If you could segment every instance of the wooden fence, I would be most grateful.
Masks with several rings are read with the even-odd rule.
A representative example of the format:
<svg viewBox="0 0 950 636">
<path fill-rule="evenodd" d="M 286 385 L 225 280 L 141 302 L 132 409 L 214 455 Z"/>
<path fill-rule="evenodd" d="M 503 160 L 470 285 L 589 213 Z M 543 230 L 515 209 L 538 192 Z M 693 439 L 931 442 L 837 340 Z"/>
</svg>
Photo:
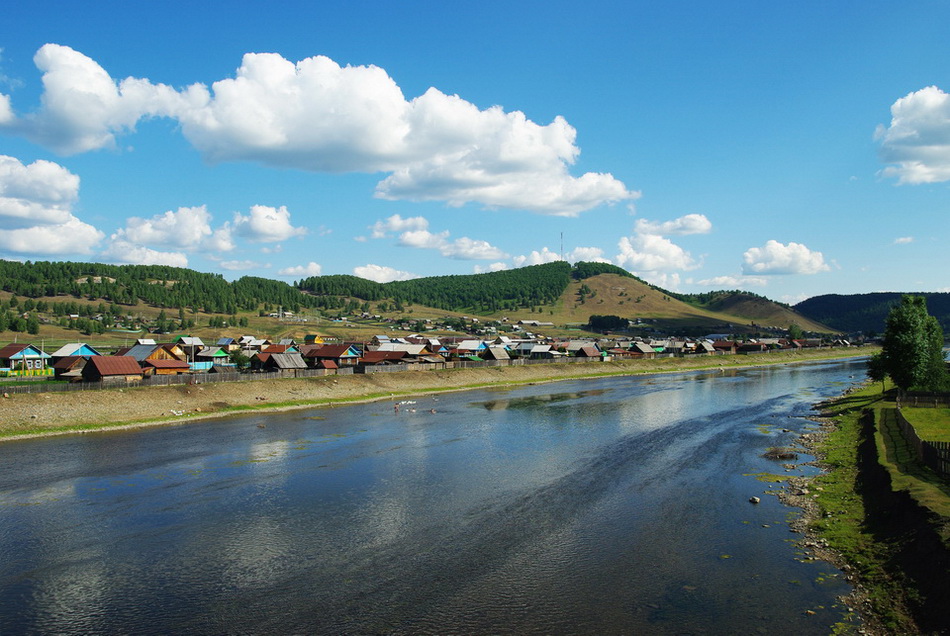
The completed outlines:
<svg viewBox="0 0 950 636">
<path fill-rule="evenodd" d="M 26 393 L 90 391 L 123 387 L 189 385 L 220 382 L 238 382 L 277 379 L 319 377 L 329 375 L 343 375 L 442 370 L 442 369 L 517 366 L 544 364 L 571 364 L 600 362 L 601 358 L 562 357 L 551 359 L 526 359 L 471 361 L 455 361 L 440 363 L 421 363 L 382 365 L 362 365 L 343 367 L 336 369 L 293 369 L 275 372 L 223 373 L 207 373 L 149 376 L 140 380 L 128 381 L 124 380 L 97 382 L 35 382 L 14 386 L 7 386 L 0 382 L 0 393 Z"/>
<path fill-rule="evenodd" d="M 950 479 L 950 443 L 944 442 L 927 441 L 920 438 L 912 424 L 907 421 L 899 408 L 893 410 L 896 416 L 897 423 L 906 441 L 915 451 L 919 460 L 934 471 L 944 479 Z"/>
<path fill-rule="evenodd" d="M 950 406 L 950 395 L 943 393 L 939 394 L 923 393 L 908 393 L 900 400 L 900 406 L 920 408 L 938 408 Z"/>
</svg>

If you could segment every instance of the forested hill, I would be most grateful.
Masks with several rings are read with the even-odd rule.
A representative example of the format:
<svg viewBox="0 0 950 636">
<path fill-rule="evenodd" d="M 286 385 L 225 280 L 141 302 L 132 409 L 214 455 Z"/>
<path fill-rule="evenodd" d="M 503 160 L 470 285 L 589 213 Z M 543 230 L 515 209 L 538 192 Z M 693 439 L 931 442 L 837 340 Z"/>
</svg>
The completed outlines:
<svg viewBox="0 0 950 636">
<path fill-rule="evenodd" d="M 372 301 L 391 299 L 398 303 L 412 303 L 444 309 L 482 313 L 528 308 L 555 303 L 572 280 L 579 280 L 606 273 L 632 277 L 627 271 L 609 264 L 579 262 L 573 266 L 563 261 L 485 274 L 431 277 L 382 284 L 353 276 L 322 276 L 302 280 L 295 286 L 279 281 L 256 277 L 243 277 L 233 282 L 226 281 L 221 275 L 197 272 L 189 269 L 154 265 L 116 265 L 74 262 L 19 262 L 0 260 L 0 289 L 20 297 L 33 298 L 67 296 L 131 305 L 141 302 L 158 307 L 191 308 L 209 313 L 233 315 L 239 311 L 257 311 L 262 305 L 297 312 L 302 307 L 329 309 L 343 308 L 357 299 Z"/>
<path fill-rule="evenodd" d="M 579 262 L 572 266 L 563 260 L 550 263 L 482 274 L 438 276 L 386 283 L 378 283 L 347 275 L 335 275 L 312 277 L 300 281 L 297 286 L 306 292 L 318 295 L 353 296 L 366 300 L 392 299 L 395 303 L 413 303 L 441 309 L 485 314 L 553 304 L 558 300 L 572 280 L 580 280 L 605 273 L 633 277 L 628 271 L 609 264 L 588 262 Z"/>
<path fill-rule="evenodd" d="M 134 305 L 141 302 L 160 307 L 177 308 L 192 308 L 210 313 L 234 315 L 237 311 L 256 311 L 262 305 L 283 306 L 286 310 L 297 311 L 301 306 L 320 307 L 324 300 L 304 295 L 287 283 L 256 277 L 243 277 L 231 283 L 217 274 L 200 273 L 189 269 L 164 266 L 121 265 L 69 262 L 17 262 L 0 260 L 0 289 L 25 298 L 55 297 L 67 295 L 92 300 L 104 300 L 123 305 Z"/>
<path fill-rule="evenodd" d="M 894 292 L 845 295 L 830 294 L 810 298 L 794 306 L 797 312 L 813 320 L 823 323 L 843 332 L 883 332 L 886 318 L 892 307 L 899 304 L 901 296 L 908 294 Z M 937 318 L 946 334 L 950 328 L 950 293 L 936 293 L 925 292 L 909 294 L 926 298 L 928 312 Z"/>
</svg>

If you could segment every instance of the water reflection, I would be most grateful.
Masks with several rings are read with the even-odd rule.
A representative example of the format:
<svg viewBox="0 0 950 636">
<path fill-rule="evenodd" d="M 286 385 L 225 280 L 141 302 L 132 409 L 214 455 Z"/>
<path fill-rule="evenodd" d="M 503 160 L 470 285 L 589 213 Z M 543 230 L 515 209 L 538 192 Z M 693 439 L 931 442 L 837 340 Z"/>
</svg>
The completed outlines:
<svg viewBox="0 0 950 636">
<path fill-rule="evenodd" d="M 185 427 L 41 440 L 0 446 L 0 462 L 22 468 L 0 473 L 0 632 L 115 633 L 688 633 L 825 633 L 843 616 L 834 599 L 848 588 L 830 566 L 796 561 L 783 508 L 754 475 L 778 470 L 762 453 L 766 447 L 786 444 L 805 427 L 810 402 L 840 391 L 856 370 L 857 362 L 725 372 L 716 371 L 645 378 L 613 378 L 419 399 L 398 414 L 386 403 L 239 418 Z M 759 507 L 747 504 L 751 494 L 764 496 Z"/>
</svg>

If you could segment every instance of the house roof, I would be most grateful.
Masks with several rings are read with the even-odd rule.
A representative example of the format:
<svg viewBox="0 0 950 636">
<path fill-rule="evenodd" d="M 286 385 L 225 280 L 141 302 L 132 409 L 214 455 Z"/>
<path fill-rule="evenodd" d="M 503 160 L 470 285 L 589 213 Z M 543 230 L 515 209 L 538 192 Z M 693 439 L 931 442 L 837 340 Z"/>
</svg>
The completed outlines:
<svg viewBox="0 0 950 636">
<path fill-rule="evenodd" d="M 52 368 L 59 370 L 70 369 L 77 364 L 77 362 L 85 360 L 82 356 L 65 356 L 52 365 Z"/>
<path fill-rule="evenodd" d="M 89 359 L 86 366 L 92 365 L 99 375 L 105 376 L 142 375 L 142 369 L 134 358 L 127 356 L 94 356 Z"/>
<path fill-rule="evenodd" d="M 69 343 L 64 345 L 50 355 L 53 357 L 60 358 L 68 356 L 83 355 L 102 355 L 96 349 L 85 343 L 78 342 L 76 343 Z"/>
<path fill-rule="evenodd" d="M 400 362 L 408 354 L 404 351 L 380 351 L 368 351 L 361 357 L 361 361 L 367 364 L 379 364 L 389 362 Z"/>
<path fill-rule="evenodd" d="M 145 360 L 143 364 L 147 367 L 150 367 L 158 369 L 182 369 L 186 370 L 190 369 L 190 365 L 186 362 L 180 360 L 163 359 L 159 360 Z"/>
<path fill-rule="evenodd" d="M 585 346 L 578 348 L 575 355 L 583 357 L 597 357 L 601 355 L 600 350 L 596 346 L 592 345 L 585 345 Z"/>
<path fill-rule="evenodd" d="M 320 348 L 309 351 L 306 356 L 319 359 L 324 358 L 358 357 L 359 355 L 350 345 L 326 345 Z"/>
<path fill-rule="evenodd" d="M 140 344 L 136 344 L 123 353 L 124 356 L 128 356 L 133 358 L 140 363 L 146 359 L 150 355 L 154 352 L 158 345 Z"/>
<path fill-rule="evenodd" d="M 0 359 L 42 358 L 52 357 L 33 345 L 21 343 L 12 343 L 0 348 Z"/>
<path fill-rule="evenodd" d="M 277 367 L 281 369 L 305 369 L 307 366 L 302 357 L 296 353 L 271 353 L 273 354 L 268 354 L 270 358 Z"/>
</svg>

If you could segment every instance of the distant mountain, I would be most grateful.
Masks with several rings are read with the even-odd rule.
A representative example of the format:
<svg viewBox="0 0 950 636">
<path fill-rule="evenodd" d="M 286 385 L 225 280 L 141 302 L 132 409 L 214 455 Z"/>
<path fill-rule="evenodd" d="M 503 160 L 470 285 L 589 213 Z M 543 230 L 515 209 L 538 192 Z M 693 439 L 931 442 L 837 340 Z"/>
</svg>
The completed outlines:
<svg viewBox="0 0 950 636">
<path fill-rule="evenodd" d="M 899 303 L 902 296 L 907 294 L 895 292 L 844 295 L 830 294 L 810 298 L 794 306 L 795 311 L 816 321 L 821 322 L 839 331 L 846 332 L 882 333 L 885 326 L 885 320 L 892 307 Z M 926 297 L 929 313 L 937 318 L 946 334 L 950 328 L 950 293 L 921 292 L 909 294 Z"/>
</svg>

